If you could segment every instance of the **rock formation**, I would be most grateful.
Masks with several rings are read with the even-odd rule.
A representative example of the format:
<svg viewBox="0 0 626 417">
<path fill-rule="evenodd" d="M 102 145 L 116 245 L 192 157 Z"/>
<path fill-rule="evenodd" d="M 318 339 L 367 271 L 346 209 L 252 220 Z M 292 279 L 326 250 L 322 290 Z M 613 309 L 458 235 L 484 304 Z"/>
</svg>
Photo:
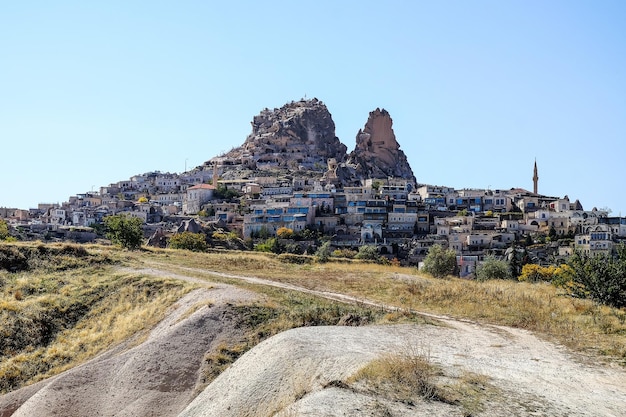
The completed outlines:
<svg viewBox="0 0 626 417">
<path fill-rule="evenodd" d="M 289 103 L 278 109 L 271 110 L 266 109 L 252 119 L 252 132 L 247 138 L 242 146 L 234 149 L 220 157 L 213 158 L 212 162 L 222 165 L 239 165 L 248 167 L 252 169 L 266 169 L 285 168 L 293 171 L 300 170 L 313 170 L 323 172 L 326 168 L 328 158 L 345 159 L 347 148 L 335 135 L 335 125 L 327 108 L 322 102 L 315 98 L 308 100 L 303 100 Z"/>
<path fill-rule="evenodd" d="M 395 137 L 392 125 L 392 120 L 388 112 L 377 108 L 375 111 L 370 112 L 368 120 L 363 129 L 358 132 L 356 139 L 356 148 L 349 154 L 348 163 L 356 166 L 357 173 L 363 178 L 382 178 L 395 177 L 409 179 L 415 182 L 415 177 L 406 157 Z"/>
</svg>

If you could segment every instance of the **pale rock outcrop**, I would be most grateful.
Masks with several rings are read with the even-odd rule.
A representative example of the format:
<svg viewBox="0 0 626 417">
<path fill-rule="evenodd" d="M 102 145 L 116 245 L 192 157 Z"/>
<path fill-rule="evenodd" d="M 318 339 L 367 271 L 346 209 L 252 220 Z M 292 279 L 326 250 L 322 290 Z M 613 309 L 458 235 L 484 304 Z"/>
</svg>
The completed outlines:
<svg viewBox="0 0 626 417">
<path fill-rule="evenodd" d="M 364 128 L 358 132 L 356 139 L 356 148 L 349 154 L 348 163 L 356 166 L 357 173 L 363 178 L 386 178 L 391 177 L 408 179 L 415 182 L 415 177 L 406 157 L 395 137 L 392 125 L 392 120 L 387 110 L 378 108 L 371 112 Z"/>
<path fill-rule="evenodd" d="M 236 148 L 219 157 L 213 158 L 209 163 L 216 163 L 220 165 L 239 165 L 248 167 L 252 169 L 268 169 L 283 168 L 293 170 L 313 170 L 323 172 L 326 168 L 328 158 L 345 159 L 347 148 L 335 135 L 335 126 L 332 117 L 325 104 L 317 98 L 289 103 L 278 109 L 271 110 L 266 109 L 252 119 L 252 131 L 242 146 Z"/>
</svg>

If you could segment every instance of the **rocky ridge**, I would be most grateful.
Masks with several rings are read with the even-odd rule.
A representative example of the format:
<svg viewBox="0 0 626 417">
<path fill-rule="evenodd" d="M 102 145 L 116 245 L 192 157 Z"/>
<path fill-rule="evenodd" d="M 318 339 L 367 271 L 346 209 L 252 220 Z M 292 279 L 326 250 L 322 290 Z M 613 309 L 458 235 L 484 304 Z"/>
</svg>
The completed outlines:
<svg viewBox="0 0 626 417">
<path fill-rule="evenodd" d="M 396 177 L 415 181 L 415 177 L 406 157 L 395 137 L 392 126 L 392 119 L 387 111 L 378 109 L 370 113 L 365 127 L 357 133 L 355 149 L 348 155 L 347 148 L 335 134 L 335 124 L 327 107 L 322 101 L 314 98 L 290 103 L 273 110 L 265 109 L 255 116 L 251 122 L 252 130 L 243 144 L 220 156 L 213 158 L 205 163 L 205 167 L 219 165 L 221 174 L 227 178 L 244 177 L 252 172 L 281 170 L 290 172 L 315 171 L 345 185 L 350 185 L 363 179 Z"/>
<path fill-rule="evenodd" d="M 212 161 L 234 165 L 239 164 L 258 170 L 277 168 L 286 168 L 292 170 L 310 170 L 325 171 L 329 157 L 344 160 L 347 150 L 346 146 L 335 136 L 335 125 L 325 104 L 315 98 L 308 100 L 302 100 L 286 104 L 278 109 L 271 110 L 265 109 L 252 119 L 252 131 L 245 141 L 243 145 L 230 151 L 221 157 L 213 158 Z"/>
</svg>

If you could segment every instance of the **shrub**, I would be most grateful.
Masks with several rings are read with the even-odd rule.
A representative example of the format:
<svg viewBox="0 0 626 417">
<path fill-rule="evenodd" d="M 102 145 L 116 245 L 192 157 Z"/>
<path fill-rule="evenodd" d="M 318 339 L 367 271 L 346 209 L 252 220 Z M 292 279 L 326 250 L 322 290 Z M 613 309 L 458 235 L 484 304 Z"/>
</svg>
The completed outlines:
<svg viewBox="0 0 626 417">
<path fill-rule="evenodd" d="M 23 254 L 17 247 L 9 245 L 2 245 L 0 248 L 0 269 L 4 269 L 8 271 L 13 272 L 27 270 L 29 267 L 28 257 Z"/>
<path fill-rule="evenodd" d="M 345 249 L 337 249 L 332 252 L 332 256 L 334 257 L 341 258 L 346 258 L 351 259 L 355 257 L 357 253 L 358 252 L 348 248 L 343 248 Z"/>
<path fill-rule="evenodd" d="M 216 240 L 228 240 L 228 235 L 226 232 L 220 231 L 216 231 L 212 233 L 211 237 Z"/>
<path fill-rule="evenodd" d="M 186 232 L 177 233 L 172 236 L 169 244 L 170 248 L 175 249 L 183 249 L 192 251 L 201 252 L 206 251 L 207 247 L 205 234 L 201 233 L 196 233 L 185 231 Z"/>
<path fill-rule="evenodd" d="M 300 245 L 296 243 L 287 243 L 285 247 L 285 252 L 287 252 L 293 254 L 300 255 L 304 253 L 304 250 L 301 245 Z"/>
<path fill-rule="evenodd" d="M 363 245 L 359 247 L 358 253 L 355 255 L 355 259 L 366 260 L 371 260 L 378 261 L 380 258 L 376 246 L 370 245 Z"/>
<path fill-rule="evenodd" d="M 522 268 L 522 272 L 518 279 L 520 281 L 534 282 L 545 281 L 550 282 L 553 278 L 556 270 L 555 266 L 544 267 L 540 265 L 534 264 L 525 264 Z"/>
<path fill-rule="evenodd" d="M 285 246 L 276 238 L 270 238 L 265 241 L 256 245 L 255 248 L 256 251 L 265 252 L 271 252 L 277 254 L 283 253 L 285 250 Z"/>
<path fill-rule="evenodd" d="M 277 237 L 279 237 L 281 239 L 289 239 L 293 237 L 294 232 L 292 229 L 285 227 L 280 227 L 277 231 Z"/>
<path fill-rule="evenodd" d="M 103 218 L 106 229 L 106 235 L 113 243 L 118 244 L 124 248 L 132 250 L 137 249 L 141 246 L 143 240 L 142 221 L 138 218 L 121 215 L 114 215 Z"/>
<path fill-rule="evenodd" d="M 509 263 L 503 260 L 499 260 L 492 256 L 488 256 L 476 269 L 476 279 L 483 281 L 493 279 L 506 279 L 511 278 L 511 271 Z"/>
<path fill-rule="evenodd" d="M 9 236 L 8 226 L 6 222 L 4 220 L 0 219 L 0 240 L 4 240 L 8 238 Z"/>
<path fill-rule="evenodd" d="M 411 351 L 406 353 L 389 353 L 372 361 L 354 375 L 350 380 L 358 381 L 363 380 L 375 391 L 396 400 L 408 403 L 415 403 L 418 399 L 436 400 L 440 398 L 440 391 L 436 384 L 436 377 L 440 372 L 437 366 L 430 361 L 429 355 Z"/>
<path fill-rule="evenodd" d="M 600 255 L 590 256 L 576 252 L 570 259 L 568 264 L 571 270 L 567 281 L 562 286 L 568 289 L 574 297 L 588 297 L 600 303 L 619 308 L 626 307 L 626 246 L 622 244 L 617 246 L 615 255 Z"/>
<path fill-rule="evenodd" d="M 329 259 L 331 255 L 331 242 L 329 241 L 325 241 L 315 252 L 315 256 L 318 262 L 327 262 Z"/>
<path fill-rule="evenodd" d="M 428 273 L 437 278 L 442 278 L 449 275 L 453 275 L 456 270 L 456 254 L 454 250 L 449 249 L 445 249 L 440 245 L 437 244 L 432 246 L 424 260 L 424 265 L 423 270 Z"/>
</svg>

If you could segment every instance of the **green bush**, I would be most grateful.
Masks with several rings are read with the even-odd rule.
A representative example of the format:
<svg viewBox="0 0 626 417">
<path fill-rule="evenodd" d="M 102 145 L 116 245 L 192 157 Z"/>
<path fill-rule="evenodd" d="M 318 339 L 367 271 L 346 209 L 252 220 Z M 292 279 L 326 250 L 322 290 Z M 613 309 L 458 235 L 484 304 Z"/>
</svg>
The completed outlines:
<svg viewBox="0 0 626 417">
<path fill-rule="evenodd" d="M 331 256 L 331 242 L 329 241 L 325 241 L 315 252 L 315 256 L 317 261 L 322 263 L 327 262 Z"/>
<path fill-rule="evenodd" d="M 8 227 L 7 223 L 4 220 L 0 219 L 0 240 L 4 240 L 6 239 L 10 236 L 9 234 Z"/>
<path fill-rule="evenodd" d="M 281 243 L 279 239 L 275 238 L 270 238 L 265 241 L 254 246 L 256 251 L 265 252 L 269 252 L 273 253 L 278 254 L 285 252 L 285 245 Z"/>
<path fill-rule="evenodd" d="M 103 218 L 106 229 L 106 235 L 112 242 L 130 250 L 138 249 L 141 245 L 143 240 L 143 234 L 142 227 L 143 223 L 141 219 L 124 215 L 114 215 Z"/>
<path fill-rule="evenodd" d="M 476 279 L 482 281 L 494 279 L 509 279 L 512 277 L 509 263 L 503 260 L 499 260 L 492 256 L 488 256 L 476 269 Z"/>
<path fill-rule="evenodd" d="M 626 246 L 622 244 L 617 247 L 615 255 L 600 255 L 590 256 L 576 252 L 570 259 L 568 264 L 572 270 L 569 281 L 561 285 L 568 289 L 574 297 L 587 297 L 600 303 L 619 308 L 626 307 Z"/>
<path fill-rule="evenodd" d="M 437 244 L 432 246 L 424 260 L 424 265 L 423 270 L 428 273 L 437 278 L 442 278 L 446 276 L 454 274 L 457 266 L 456 261 L 456 254 L 454 250 L 449 249 L 445 249 L 440 245 Z"/>
<path fill-rule="evenodd" d="M 363 245 L 359 247 L 358 253 L 354 257 L 355 259 L 366 260 L 371 260 L 376 261 L 381 260 L 377 250 L 376 246 L 372 245 Z"/>
<path fill-rule="evenodd" d="M 196 233 L 185 231 L 186 232 L 176 233 L 170 238 L 169 247 L 173 249 L 181 249 L 193 251 L 200 252 L 206 251 L 207 247 L 205 234 L 201 233 Z"/>
</svg>

